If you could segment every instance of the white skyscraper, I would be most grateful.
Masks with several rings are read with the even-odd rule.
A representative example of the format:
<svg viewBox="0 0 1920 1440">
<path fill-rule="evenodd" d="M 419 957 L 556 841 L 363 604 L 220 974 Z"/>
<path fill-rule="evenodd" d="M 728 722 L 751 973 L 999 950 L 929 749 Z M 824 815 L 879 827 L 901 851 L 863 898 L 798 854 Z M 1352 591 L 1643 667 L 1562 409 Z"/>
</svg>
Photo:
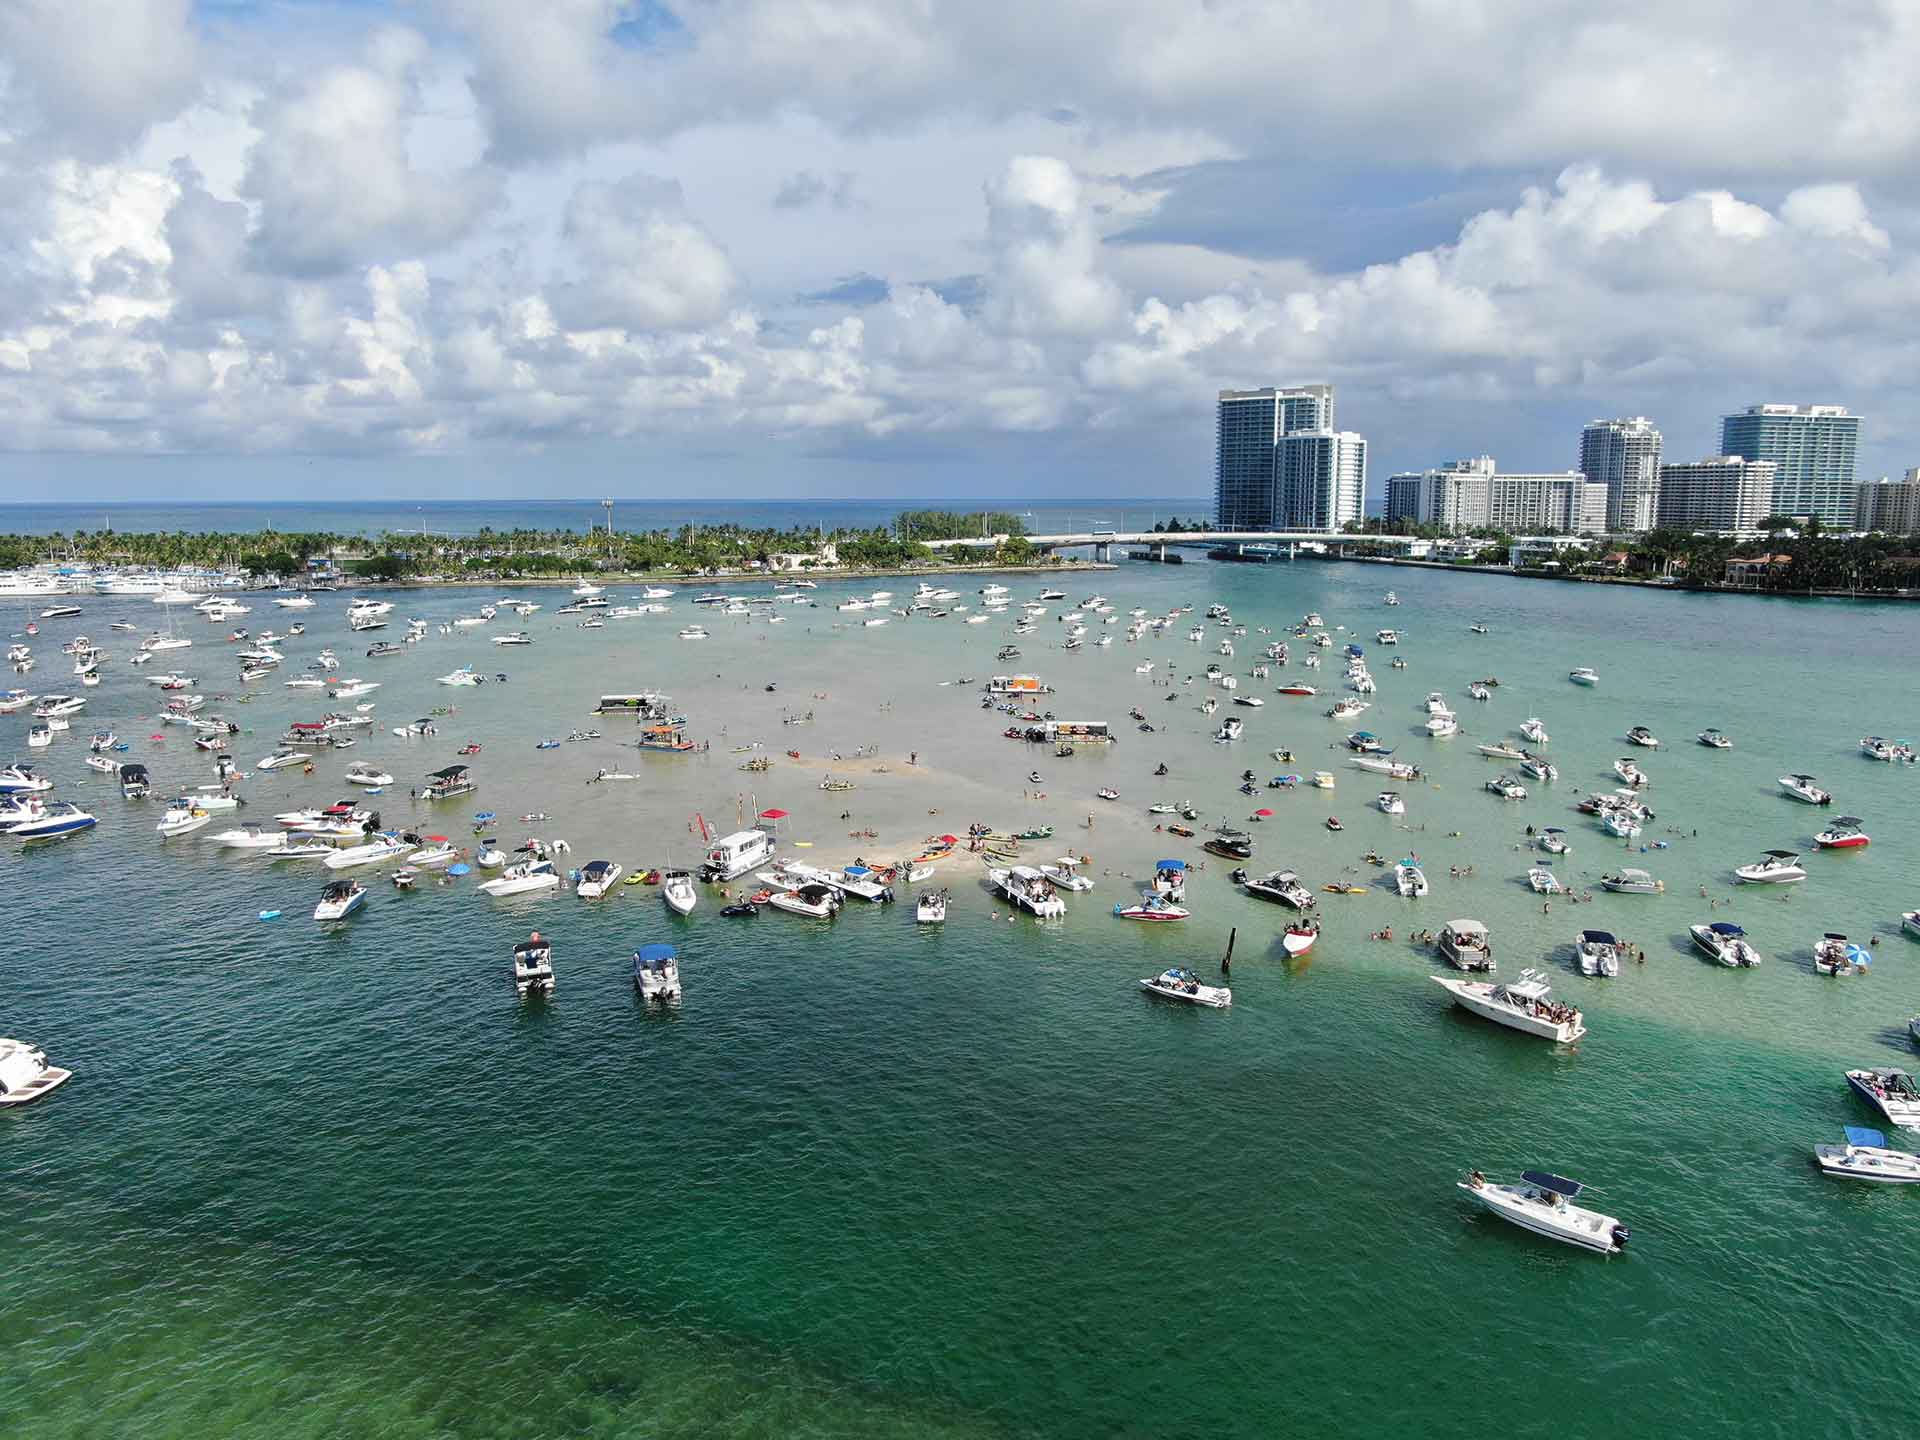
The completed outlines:
<svg viewBox="0 0 1920 1440">
<path fill-rule="evenodd" d="M 1574 534 L 1597 534 L 1606 528 L 1606 487 L 1575 471 L 1534 474 L 1500 474 L 1490 455 L 1455 461 L 1428 471 L 1391 477 L 1388 487 L 1388 519 L 1431 524 L 1459 532 L 1494 526 L 1515 533 L 1560 532 Z"/>
<path fill-rule="evenodd" d="M 1716 456 L 1685 464 L 1670 464 L 1662 466 L 1657 520 L 1661 528 L 1735 533 L 1756 532 L 1761 521 L 1776 512 L 1776 465 L 1770 460 L 1750 460 L 1740 456 Z"/>
<path fill-rule="evenodd" d="M 1353 432 L 1314 430 L 1281 436 L 1276 449 L 1280 522 L 1275 528 L 1335 533 L 1362 517 L 1367 476 L 1367 445 L 1363 437 Z"/>
<path fill-rule="evenodd" d="M 1579 468 L 1588 480 L 1607 486 L 1606 529 L 1616 533 L 1638 532 L 1652 528 L 1656 520 L 1659 477 L 1662 452 L 1662 433 L 1645 417 L 1592 421 L 1581 433 Z"/>
<path fill-rule="evenodd" d="M 1343 481 L 1324 494 L 1305 478 L 1300 467 L 1315 464 L 1313 446 L 1295 456 L 1296 474 L 1288 480 L 1284 442 L 1296 434 L 1327 435 L 1344 433 L 1333 431 L 1334 393 L 1332 385 L 1315 384 L 1290 387 L 1219 391 L 1216 430 L 1216 525 L 1229 530 L 1321 529 L 1310 517 L 1323 513 L 1327 504 L 1345 520 L 1359 518 L 1358 507 L 1347 513 Z M 1342 446 L 1322 459 L 1339 471 L 1349 467 L 1357 453 L 1364 483 L 1365 446 L 1358 436 L 1347 436 L 1359 446 Z"/>
</svg>

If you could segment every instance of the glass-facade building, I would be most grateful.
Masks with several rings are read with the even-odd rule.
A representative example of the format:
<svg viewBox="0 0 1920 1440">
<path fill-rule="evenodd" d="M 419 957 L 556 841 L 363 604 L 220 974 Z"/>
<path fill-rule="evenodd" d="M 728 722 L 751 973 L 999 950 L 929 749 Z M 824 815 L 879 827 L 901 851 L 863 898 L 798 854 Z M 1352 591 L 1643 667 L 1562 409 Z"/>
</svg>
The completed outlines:
<svg viewBox="0 0 1920 1440">
<path fill-rule="evenodd" d="M 1773 514 L 1816 517 L 1824 526 L 1844 530 L 1853 526 L 1858 498 L 1855 474 L 1860 418 L 1840 406 L 1761 404 L 1723 418 L 1721 454 L 1774 464 Z"/>
<path fill-rule="evenodd" d="M 1303 452 L 1294 461 L 1291 481 L 1285 472 L 1289 461 L 1281 443 L 1288 437 L 1303 434 L 1334 435 L 1334 393 L 1332 385 L 1318 384 L 1293 387 L 1221 391 L 1217 400 L 1215 524 L 1225 530 L 1326 529 L 1328 525 L 1312 523 L 1310 518 L 1330 509 L 1323 488 L 1302 478 L 1310 468 L 1330 466 L 1344 477 L 1357 457 L 1364 473 L 1364 441 L 1335 447 L 1339 454 Z M 1345 480 L 1330 483 L 1336 495 L 1344 495 Z M 1344 512 L 1343 502 L 1330 504 L 1333 513 Z M 1359 517 L 1358 507 L 1338 522 Z"/>
<path fill-rule="evenodd" d="M 1645 417 L 1591 421 L 1582 432 L 1578 467 L 1589 481 L 1607 486 L 1605 527 L 1610 533 L 1635 533 L 1653 528 L 1657 515 L 1659 478 L 1662 454 L 1662 433 Z"/>
</svg>

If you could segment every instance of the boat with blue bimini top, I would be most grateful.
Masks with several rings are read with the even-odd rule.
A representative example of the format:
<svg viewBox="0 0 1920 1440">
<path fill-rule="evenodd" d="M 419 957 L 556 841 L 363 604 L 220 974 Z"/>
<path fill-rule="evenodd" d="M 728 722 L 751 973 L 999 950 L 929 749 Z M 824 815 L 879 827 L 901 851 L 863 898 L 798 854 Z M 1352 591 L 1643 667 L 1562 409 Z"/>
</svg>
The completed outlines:
<svg viewBox="0 0 1920 1440">
<path fill-rule="evenodd" d="M 1232 997 L 1230 988 L 1204 985 L 1191 970 L 1181 967 L 1172 967 L 1154 976 L 1143 978 L 1138 982 L 1141 990 L 1147 993 L 1187 1003 L 1213 1008 L 1226 1008 L 1230 1006 Z"/>
<path fill-rule="evenodd" d="M 1886 1184 L 1920 1184 L 1920 1156 L 1890 1148 L 1884 1133 L 1870 1127 L 1845 1126 L 1842 1144 L 1819 1144 L 1814 1147 L 1815 1162 L 1824 1174 L 1834 1177 Z"/>
<path fill-rule="evenodd" d="M 1491 1213 L 1508 1222 L 1550 1240 L 1607 1255 L 1621 1253 L 1632 1232 L 1616 1218 L 1572 1203 L 1588 1188 L 1583 1183 L 1545 1171 L 1523 1170 L 1519 1183 L 1496 1183 L 1476 1169 L 1456 1185 Z"/>
<path fill-rule="evenodd" d="M 679 1000 L 682 994 L 676 947 L 665 943 L 648 943 L 640 946 L 633 955 L 633 974 L 635 986 L 645 1000 Z"/>
</svg>

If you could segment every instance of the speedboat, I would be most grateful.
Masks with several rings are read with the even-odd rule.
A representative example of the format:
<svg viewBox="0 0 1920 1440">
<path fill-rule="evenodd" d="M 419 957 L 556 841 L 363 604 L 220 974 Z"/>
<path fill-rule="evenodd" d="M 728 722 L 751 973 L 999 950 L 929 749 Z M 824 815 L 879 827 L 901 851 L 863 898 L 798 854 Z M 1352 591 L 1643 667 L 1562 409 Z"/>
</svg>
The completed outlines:
<svg viewBox="0 0 1920 1440">
<path fill-rule="evenodd" d="M 1614 762 L 1613 771 L 1624 782 L 1637 789 L 1650 783 L 1648 778 L 1631 758 L 1622 757 Z"/>
<path fill-rule="evenodd" d="M 1664 892 L 1664 883 L 1656 880 L 1646 870 L 1628 867 L 1613 873 L 1603 874 L 1599 882 L 1602 888 L 1614 893 L 1652 895 Z"/>
<path fill-rule="evenodd" d="M 1626 735 L 1627 742 L 1645 748 L 1659 748 L 1661 742 L 1644 726 L 1637 725 L 1630 728 Z"/>
<path fill-rule="evenodd" d="M 1591 977 L 1618 977 L 1620 966 L 1620 943 L 1608 932 L 1584 928 L 1577 936 L 1575 944 L 1577 962 L 1583 975 Z"/>
<path fill-rule="evenodd" d="M 1014 905 L 1040 918 L 1058 918 L 1066 913 L 1065 902 L 1042 872 L 1030 866 L 1016 865 L 1007 868 L 989 870 L 989 880 Z"/>
<path fill-rule="evenodd" d="M 1640 822 L 1631 812 L 1621 808 L 1609 808 L 1601 817 L 1602 827 L 1610 834 L 1618 838 L 1629 839 L 1637 838 L 1643 828 Z"/>
<path fill-rule="evenodd" d="M 347 767 L 343 779 L 348 783 L 368 787 L 383 787 L 395 783 L 393 775 L 368 762 L 355 762 Z"/>
<path fill-rule="evenodd" d="M 1808 873 L 1799 863 L 1799 855 L 1782 850 L 1769 850 L 1758 860 L 1748 865 L 1737 867 L 1733 873 L 1743 883 L 1773 884 L 1794 883 L 1806 880 Z"/>
<path fill-rule="evenodd" d="M 1479 744 L 1476 748 L 1479 753 L 1486 757 L 1519 761 L 1527 757 L 1528 752 L 1505 741 Z"/>
<path fill-rule="evenodd" d="M 1827 931 L 1813 945 L 1813 963 L 1816 973 L 1828 976 L 1850 976 L 1865 973 L 1871 966 L 1872 957 L 1866 949 L 1849 941 L 1846 935 Z"/>
<path fill-rule="evenodd" d="M 51 1065 L 43 1051 L 24 1042 L 12 1039 L 0 1039 L 0 1106 L 21 1106 L 41 1098 L 70 1079 L 73 1072 L 68 1069 Z"/>
<path fill-rule="evenodd" d="M 1689 926 L 1689 933 L 1696 947 L 1727 968 L 1756 967 L 1761 963 L 1762 957 L 1756 948 L 1746 939 L 1744 929 L 1731 922 L 1714 922 Z"/>
<path fill-rule="evenodd" d="M 329 870 L 338 870 L 379 863 L 405 853 L 415 847 L 393 834 L 374 835 L 362 843 L 337 849 L 325 857 L 324 863 Z"/>
<path fill-rule="evenodd" d="M 1370 702 L 1354 698 L 1345 698 L 1336 702 L 1327 713 L 1330 718 L 1341 719 L 1351 718 L 1360 714 L 1370 707 Z"/>
<path fill-rule="evenodd" d="M 173 806 L 166 810 L 155 829 L 164 837 L 172 837 L 200 829 L 211 821 L 211 813 L 197 807 Z"/>
<path fill-rule="evenodd" d="M 1570 671 L 1568 677 L 1569 681 L 1575 684 L 1585 686 L 1595 686 L 1598 682 L 1598 676 L 1596 671 L 1589 667 L 1577 667 Z"/>
<path fill-rule="evenodd" d="M 1549 784 L 1556 782 L 1560 775 L 1556 765 L 1542 756 L 1528 752 L 1522 756 L 1520 767 L 1523 773 Z"/>
<path fill-rule="evenodd" d="M 1488 929 L 1483 922 L 1463 918 L 1449 921 L 1442 929 L 1436 943 L 1442 958 L 1455 968 L 1464 971 L 1491 972 L 1494 968 Z"/>
<path fill-rule="evenodd" d="M 313 912 L 313 918 L 319 922 L 339 921 L 353 914 L 365 904 L 366 889 L 356 880 L 346 879 L 329 882 Z"/>
<path fill-rule="evenodd" d="M 1138 984 L 1143 991 L 1167 998 L 1214 1008 L 1225 1008 L 1231 1005 L 1231 988 L 1203 985 L 1191 970 L 1174 966 L 1157 975 L 1141 979 Z"/>
<path fill-rule="evenodd" d="M 664 873 L 661 884 L 663 898 L 668 907 L 683 916 L 691 913 L 697 904 L 698 896 L 693 877 L 690 872 L 682 870 L 671 870 Z"/>
<path fill-rule="evenodd" d="M 1890 1068 L 1847 1070 L 1845 1079 L 1861 1098 L 1878 1110 L 1887 1121 L 1903 1129 L 1920 1130 L 1920 1090 L 1912 1076 L 1903 1070 Z"/>
<path fill-rule="evenodd" d="M 773 893 L 767 899 L 768 906 L 808 918 L 832 919 L 844 905 L 844 894 L 838 889 L 826 882 L 809 882 Z"/>
<path fill-rule="evenodd" d="M 40 794 L 51 790 L 54 784 L 51 780 L 37 774 L 29 767 L 21 764 L 13 764 L 0 769 L 0 796 L 19 794 Z"/>
<path fill-rule="evenodd" d="M 1871 839 L 1863 829 L 1860 817 L 1844 816 L 1836 819 L 1814 837 L 1817 848 L 1827 849 L 1867 847 Z"/>
<path fill-rule="evenodd" d="M 1403 898 L 1419 898 L 1428 894 L 1429 886 L 1423 871 L 1410 857 L 1397 862 L 1393 868 L 1396 890 Z"/>
<path fill-rule="evenodd" d="M 1565 831 L 1557 827 L 1546 827 L 1539 832 L 1535 842 L 1542 851 L 1552 854 L 1564 854 L 1570 851 L 1570 844 L 1565 840 Z"/>
<path fill-rule="evenodd" d="M 1732 748 L 1733 742 L 1719 729 L 1710 727 L 1698 733 L 1696 739 L 1699 744 L 1706 747 L 1725 750 Z"/>
<path fill-rule="evenodd" d="M 1920 1184 L 1920 1156 L 1887 1147 L 1887 1138 L 1881 1131 L 1867 1127 L 1845 1126 L 1842 1144 L 1819 1144 L 1814 1147 L 1814 1160 L 1824 1174 L 1840 1178 L 1891 1184 Z"/>
<path fill-rule="evenodd" d="M 1381 792 L 1376 799 L 1377 808 L 1383 813 L 1391 815 L 1405 815 L 1406 809 L 1403 797 L 1397 792 Z"/>
<path fill-rule="evenodd" d="M 1877 736 L 1867 736 L 1860 740 L 1861 751 L 1867 758 L 1888 763 L 1898 762 L 1913 763 L 1916 757 L 1916 749 L 1911 742 L 1890 740 Z"/>
<path fill-rule="evenodd" d="M 286 750 L 280 750 L 258 762 L 255 768 L 260 771 L 269 771 L 308 763 L 314 758 L 311 754 Z"/>
<path fill-rule="evenodd" d="M 460 851 L 453 846 L 446 836 L 427 836 L 424 843 L 404 857 L 406 865 L 411 868 L 434 868 L 450 864 L 459 857 Z M 413 841 L 420 837 L 407 837 Z"/>
<path fill-rule="evenodd" d="M 5 832 L 13 838 L 24 841 L 55 839 L 93 828 L 97 823 L 96 817 L 72 804 L 63 802 L 45 806 L 39 813 L 28 819 L 10 824 Z"/>
<path fill-rule="evenodd" d="M 607 860 L 592 860 L 581 868 L 575 891 L 581 899 L 588 900 L 601 898 L 619 881 L 625 870 L 618 862 Z"/>
<path fill-rule="evenodd" d="M 1266 876 L 1257 879 L 1249 877 L 1242 880 L 1245 893 L 1252 897 L 1284 905 L 1298 911 L 1310 910 L 1317 905 L 1317 897 L 1300 881 L 1296 871 L 1282 869 L 1269 872 Z"/>
<path fill-rule="evenodd" d="M 1430 715 L 1425 728 L 1431 738 L 1449 738 L 1459 733 L 1459 727 L 1456 717 L 1450 713 Z"/>
<path fill-rule="evenodd" d="M 279 847 L 283 837 L 280 831 L 267 829 L 256 822 L 247 822 L 239 827 L 220 832 L 211 838 L 214 844 L 221 848 L 249 850 L 264 850 Z"/>
<path fill-rule="evenodd" d="M 1516 778 L 1504 775 L 1490 778 L 1484 782 L 1484 789 L 1506 799 L 1526 799 L 1528 790 Z"/>
<path fill-rule="evenodd" d="M 1075 893 L 1091 891 L 1094 887 L 1092 879 L 1079 873 L 1079 867 L 1083 862 L 1074 856 L 1064 856 L 1052 864 L 1046 864 L 1039 867 L 1041 874 L 1056 888 Z"/>
<path fill-rule="evenodd" d="M 1115 904 L 1113 914 L 1119 918 L 1149 922 L 1177 921 L 1189 918 L 1191 911 L 1157 894 L 1148 893 L 1140 900 L 1130 905 Z"/>
<path fill-rule="evenodd" d="M 1546 730 L 1542 721 L 1537 717 L 1531 717 L 1519 727 L 1520 735 L 1532 744 L 1549 744 L 1550 737 Z"/>
<path fill-rule="evenodd" d="M 1806 803 L 1818 806 L 1831 805 L 1832 794 L 1814 784 L 1814 777 L 1806 774 L 1789 774 L 1779 777 L 1779 783 L 1787 793 Z"/>
<path fill-rule="evenodd" d="M 1471 981 L 1437 974 L 1429 978 L 1448 992 L 1457 1005 L 1489 1020 L 1527 1034 L 1559 1043 L 1572 1043 L 1587 1034 L 1579 1009 L 1551 999 L 1551 988 L 1542 972 L 1528 968 L 1513 982 Z"/>
<path fill-rule="evenodd" d="M 1548 895 L 1564 893 L 1565 887 L 1551 867 L 1549 862 L 1542 861 L 1531 867 L 1527 873 L 1527 879 L 1530 889 L 1537 894 Z"/>
<path fill-rule="evenodd" d="M 512 957 L 512 978 L 517 995 L 524 997 L 531 993 L 549 995 L 554 991 L 555 977 L 551 962 L 552 946 L 538 931 L 533 931 L 528 939 L 515 945 Z"/>
<path fill-rule="evenodd" d="M 678 1000 L 683 996 L 676 947 L 665 943 L 649 943 L 639 947 L 633 955 L 633 975 L 635 985 L 644 1000 Z"/>
<path fill-rule="evenodd" d="M 946 890 L 932 890 L 922 892 L 916 899 L 916 924 L 937 924 L 945 921 L 948 897 Z"/>
<path fill-rule="evenodd" d="M 496 898 L 557 888 L 561 878 L 549 860 L 531 859 L 505 867 L 498 876 L 480 884 L 479 889 Z"/>
<path fill-rule="evenodd" d="M 1519 1184 L 1497 1184 L 1475 1170 L 1458 1185 L 1492 1214 L 1544 1238 L 1602 1254 L 1619 1254 L 1630 1239 L 1630 1230 L 1616 1218 L 1572 1204 L 1585 1188 L 1581 1183 L 1552 1173 L 1524 1170 Z"/>
</svg>

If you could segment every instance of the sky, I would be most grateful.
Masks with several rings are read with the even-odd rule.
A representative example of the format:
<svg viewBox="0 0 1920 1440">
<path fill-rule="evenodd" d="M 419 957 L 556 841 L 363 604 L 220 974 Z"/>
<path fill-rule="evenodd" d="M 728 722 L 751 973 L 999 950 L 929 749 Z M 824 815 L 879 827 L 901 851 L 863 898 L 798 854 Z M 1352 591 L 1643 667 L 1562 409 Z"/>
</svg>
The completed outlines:
<svg viewBox="0 0 1920 1440">
<path fill-rule="evenodd" d="M 1392 472 L 1488 452 L 1509 472 L 1571 468 L 1587 419 L 1648 414 L 1674 460 L 1714 453 L 1720 414 L 1761 401 L 1844 404 L 1863 415 L 1862 479 L 1920 464 L 1920 424 L 1908 403 L 1920 365 L 1920 8 L 1901 0 L 1811 6 L 1718 0 L 1318 0 L 0 0 L 0 500 L 549 496 L 1204 496 L 1211 490 L 1213 398 L 1219 388 L 1332 381 L 1341 425 L 1369 437 L 1373 490 Z"/>
</svg>

